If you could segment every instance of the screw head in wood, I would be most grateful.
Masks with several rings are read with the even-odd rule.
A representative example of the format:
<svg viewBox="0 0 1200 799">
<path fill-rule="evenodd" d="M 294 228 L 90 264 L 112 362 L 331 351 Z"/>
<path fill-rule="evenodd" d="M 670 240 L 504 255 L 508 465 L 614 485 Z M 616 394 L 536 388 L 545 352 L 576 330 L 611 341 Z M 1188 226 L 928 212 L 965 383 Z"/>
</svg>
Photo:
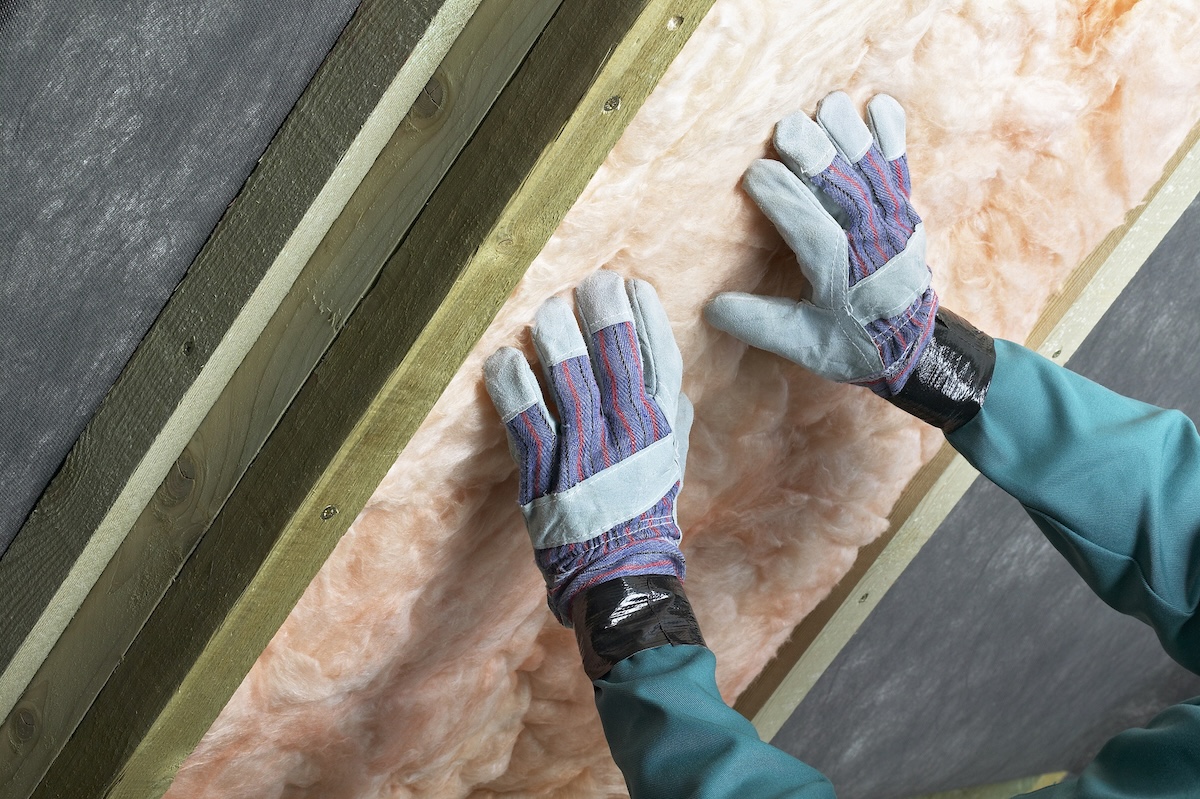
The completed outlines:
<svg viewBox="0 0 1200 799">
<path fill-rule="evenodd" d="M 619 95 L 614 95 L 606 100 L 603 106 L 603 113 L 610 113 L 618 110 L 621 106 L 621 99 Z"/>
<path fill-rule="evenodd" d="M 321 518 L 324 520 L 330 520 L 340 512 L 336 505 L 328 505 L 321 511 Z"/>
</svg>

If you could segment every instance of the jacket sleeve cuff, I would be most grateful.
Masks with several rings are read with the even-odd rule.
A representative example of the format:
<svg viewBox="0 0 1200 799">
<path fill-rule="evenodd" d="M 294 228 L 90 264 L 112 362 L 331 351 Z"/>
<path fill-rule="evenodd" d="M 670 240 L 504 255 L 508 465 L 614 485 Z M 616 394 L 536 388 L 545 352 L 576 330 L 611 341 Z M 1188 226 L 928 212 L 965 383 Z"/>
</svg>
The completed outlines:
<svg viewBox="0 0 1200 799">
<path fill-rule="evenodd" d="M 619 662 L 640 651 L 667 645 L 705 645 L 691 607 L 678 578 L 666 575 L 637 575 L 610 580 L 591 587 L 576 596 L 572 604 L 572 621 L 586 673 L 592 681 L 601 679 Z"/>
<path fill-rule="evenodd" d="M 902 390 L 888 400 L 896 406 L 941 429 L 948 434 L 973 419 L 982 407 L 993 373 L 995 362 L 994 340 L 955 314 L 943 308 L 937 312 L 932 336 Z"/>
</svg>

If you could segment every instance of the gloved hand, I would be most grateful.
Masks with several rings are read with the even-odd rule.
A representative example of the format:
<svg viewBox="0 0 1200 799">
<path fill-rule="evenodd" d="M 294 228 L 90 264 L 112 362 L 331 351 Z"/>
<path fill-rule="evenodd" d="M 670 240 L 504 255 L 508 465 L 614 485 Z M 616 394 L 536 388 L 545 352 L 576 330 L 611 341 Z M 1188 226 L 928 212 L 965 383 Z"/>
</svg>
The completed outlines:
<svg viewBox="0 0 1200 799">
<path fill-rule="evenodd" d="M 752 163 L 742 185 L 791 246 L 811 287 L 811 298 L 799 301 L 737 293 L 718 294 L 704 310 L 707 321 L 754 346 L 780 354 L 827 378 L 866 386 L 886 398 L 900 392 L 932 333 L 938 297 L 930 286 L 930 272 L 925 261 L 925 234 L 921 220 L 909 202 L 910 180 L 905 153 L 905 114 L 892 97 L 878 94 L 868 105 L 869 130 L 844 92 L 828 94 L 819 106 L 816 123 L 803 113 L 784 118 L 775 128 L 774 143 L 783 163 L 767 159 Z"/>
<path fill-rule="evenodd" d="M 794 252 L 811 291 L 801 300 L 736 293 L 719 294 L 705 308 L 705 318 L 713 325 L 754 346 L 777 353 L 831 380 L 863 385 L 907 411 L 949 433 L 974 418 L 982 404 L 995 366 L 993 340 L 939 305 L 925 258 L 924 226 L 909 200 L 911 186 L 905 151 L 905 113 L 895 99 L 879 94 L 866 106 L 870 127 L 863 123 L 846 93 L 834 92 L 821 101 L 815 122 L 802 113 L 787 117 L 777 124 L 773 141 L 783 163 L 764 159 L 752 163 L 742 182 L 747 192 L 774 224 Z"/>
<path fill-rule="evenodd" d="M 642 280 L 625 281 L 613 272 L 597 271 L 576 288 L 576 300 L 584 329 L 582 333 L 568 302 L 552 297 L 537 311 L 532 337 L 560 418 L 552 416 L 529 364 L 518 350 L 503 347 L 486 360 L 485 385 L 508 432 L 510 448 L 520 470 L 520 501 L 534 549 L 535 559 L 545 578 L 550 608 L 561 623 L 572 627 L 573 600 L 590 588 L 616 579 L 645 575 L 666 575 L 682 580 L 685 572 L 675 505 L 682 483 L 692 416 L 692 405 L 681 391 L 682 360 L 665 313 L 652 286 Z"/>
</svg>

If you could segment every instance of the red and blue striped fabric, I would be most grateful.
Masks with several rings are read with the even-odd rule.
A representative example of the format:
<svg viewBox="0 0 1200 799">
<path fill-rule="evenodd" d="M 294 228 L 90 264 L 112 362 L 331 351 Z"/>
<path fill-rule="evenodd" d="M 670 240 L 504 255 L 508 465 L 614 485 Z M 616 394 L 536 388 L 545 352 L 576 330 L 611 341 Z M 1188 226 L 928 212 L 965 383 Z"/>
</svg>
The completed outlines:
<svg viewBox="0 0 1200 799">
<path fill-rule="evenodd" d="M 888 162 L 876 144 L 872 144 L 864 156 L 852 166 L 838 153 L 826 169 L 810 178 L 814 186 L 831 198 L 848 216 L 849 225 L 846 231 L 850 257 L 850 286 L 871 275 L 904 249 L 921 220 L 909 201 L 911 184 L 906 155 Z M 868 323 L 867 330 L 879 352 L 885 368 L 885 377 L 862 383 L 881 396 L 893 396 L 901 390 L 931 333 L 938 304 L 937 295 L 931 287 L 902 314 Z"/>
<path fill-rule="evenodd" d="M 646 391 L 636 332 L 629 321 L 602 328 L 592 336 L 590 355 L 581 355 L 550 366 L 549 377 L 559 416 L 558 431 L 551 428 L 537 405 L 506 422 L 520 468 L 520 500 L 523 505 L 551 493 L 561 493 L 670 434 L 672 428 L 659 405 Z M 612 578 L 642 574 L 665 574 L 684 579 L 684 560 L 678 546 L 681 534 L 675 521 L 674 504 L 679 488 L 678 482 L 664 497 L 644 513 L 584 542 L 535 551 L 535 559 L 546 578 L 549 604 L 559 621 L 569 623 L 571 599 L 583 589 Z"/>
</svg>

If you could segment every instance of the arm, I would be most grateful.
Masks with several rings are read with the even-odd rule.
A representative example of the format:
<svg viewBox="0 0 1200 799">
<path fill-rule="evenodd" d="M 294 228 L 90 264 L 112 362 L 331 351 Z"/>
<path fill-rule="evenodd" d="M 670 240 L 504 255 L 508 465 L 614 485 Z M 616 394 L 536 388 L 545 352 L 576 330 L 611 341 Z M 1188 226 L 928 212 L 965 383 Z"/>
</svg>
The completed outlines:
<svg viewBox="0 0 1200 799">
<path fill-rule="evenodd" d="M 895 101 L 878 97 L 867 106 L 872 128 L 862 125 L 845 95 L 833 94 L 823 102 L 815 122 L 797 114 L 778 124 L 773 142 L 783 162 L 759 161 L 746 173 L 745 188 L 792 247 L 811 289 L 800 301 L 732 293 L 718 295 L 705 309 L 710 323 L 755 346 L 775 352 L 835 381 L 860 384 L 947 433 L 948 440 L 987 476 L 1019 500 L 1053 544 L 1107 603 L 1152 625 L 1171 657 L 1200 674 L 1200 634 L 1194 621 L 1200 591 L 1200 437 L 1186 416 L 1121 397 L 1012 343 L 993 340 L 942 308 L 916 264 L 925 262 L 920 219 L 908 203 L 909 179 L 904 154 L 904 117 Z M 1196 796 L 1200 778 L 1200 704 L 1199 700 L 1171 707 L 1143 729 L 1130 730 L 1113 738 L 1079 777 L 1036 794 L 1047 799 L 1179 799 Z"/>
<path fill-rule="evenodd" d="M 1127 730 L 1111 738 L 1079 776 L 1029 795 L 1042 799 L 1193 799 L 1200 784 L 1200 767 L 1195 754 L 1200 748 L 1200 698 L 1170 707 L 1154 718 L 1146 727 Z"/>
<path fill-rule="evenodd" d="M 752 725 L 723 702 L 715 683 L 715 657 L 706 647 L 682 587 L 685 572 L 675 508 L 684 470 L 692 408 L 681 392 L 682 361 L 665 314 L 651 286 L 600 270 L 575 291 L 583 331 L 566 301 L 552 297 L 538 312 L 532 335 L 559 418 L 553 417 L 524 355 L 507 347 L 492 355 L 485 368 L 486 385 L 509 435 L 509 444 L 520 471 L 520 497 L 537 563 L 545 578 L 550 608 L 561 623 L 574 629 L 610 748 L 634 799 L 697 797 L 793 797 L 797 799 L 832 799 L 833 791 L 821 774 L 760 740 Z"/>
<path fill-rule="evenodd" d="M 1019 500 L 1042 531 L 1102 599 L 1116 609 L 1151 624 L 1169 655 L 1187 668 L 1200 674 L 1200 626 L 1195 622 L 1200 597 L 1200 437 L 1191 421 L 1179 411 L 1168 411 L 1120 396 L 1013 343 L 995 342 L 995 369 L 984 405 L 973 420 L 946 436 L 952 445 L 991 480 Z"/>
<path fill-rule="evenodd" d="M 1187 417 L 1123 398 L 1005 341 L 997 343 L 939 305 L 925 266 L 923 225 L 910 203 L 903 113 L 895 101 L 881 95 L 868 104 L 869 130 L 845 95 L 835 93 L 822 102 L 815 122 L 800 113 L 778 123 L 773 142 L 783 162 L 758 161 L 748 171 L 744 186 L 791 246 L 811 286 L 811 297 L 797 301 L 731 293 L 716 296 L 705 309 L 709 322 L 751 344 L 775 352 L 832 379 L 866 386 L 896 405 L 945 430 L 950 440 L 976 467 L 1023 503 L 1045 534 L 1107 603 L 1152 624 L 1168 652 L 1187 668 L 1200 672 L 1200 632 L 1193 623 L 1200 592 L 1200 439 Z"/>
<path fill-rule="evenodd" d="M 669 577 L 644 577 L 611 581 L 585 593 L 575 603 L 575 628 L 585 667 L 595 686 L 597 707 L 614 759 L 623 772 L 633 799 L 692 797 L 789 797 L 793 799 L 833 799 L 835 793 L 826 778 L 814 769 L 760 740 L 753 725 L 724 702 L 715 683 L 715 655 L 705 647 L 680 582 Z"/>
<path fill-rule="evenodd" d="M 697 646 L 669 646 L 641 651 L 617 664 L 607 676 L 595 681 L 596 702 L 614 758 L 623 771 L 633 799 L 648 797 L 736 797 L 814 799 L 834 799 L 833 787 L 819 772 L 772 746 L 762 742 L 750 722 L 723 703 L 714 679 L 715 658 L 709 649 Z"/>
<path fill-rule="evenodd" d="M 893 402 L 947 431 L 948 441 L 986 476 L 1021 502 L 1036 524 L 1100 597 L 1115 609 L 1150 623 L 1169 655 L 1194 672 L 1200 670 L 1200 640 L 1195 623 L 1197 587 L 1195 553 L 1200 542 L 1200 436 L 1187 416 L 1122 397 L 1014 343 L 989 338 L 944 311 L 911 379 Z M 1194 796 L 1200 779 L 1200 699 L 1167 708 L 1145 727 L 1125 731 L 1108 742 L 1079 776 L 1033 794 L 1041 799 L 1183 799 Z"/>
</svg>

